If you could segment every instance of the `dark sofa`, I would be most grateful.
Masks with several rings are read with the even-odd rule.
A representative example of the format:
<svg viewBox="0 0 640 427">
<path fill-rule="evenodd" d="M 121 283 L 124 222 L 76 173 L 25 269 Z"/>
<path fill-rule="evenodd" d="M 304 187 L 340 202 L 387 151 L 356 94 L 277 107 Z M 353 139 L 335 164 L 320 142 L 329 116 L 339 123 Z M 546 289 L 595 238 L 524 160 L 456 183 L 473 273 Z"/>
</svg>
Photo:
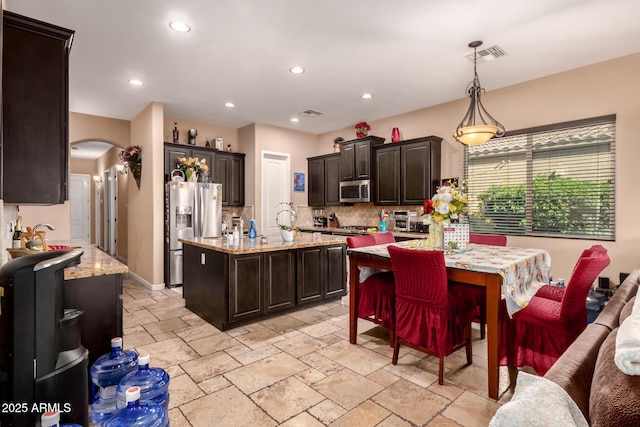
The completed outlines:
<svg viewBox="0 0 640 427">
<path fill-rule="evenodd" d="M 619 370 L 614 362 L 615 348 L 615 339 L 619 326 L 631 312 L 640 283 L 640 268 L 632 272 L 618 288 L 596 320 L 588 326 L 543 377 L 562 387 L 575 402 L 591 426 L 640 426 L 640 376 L 629 376 Z"/>
</svg>

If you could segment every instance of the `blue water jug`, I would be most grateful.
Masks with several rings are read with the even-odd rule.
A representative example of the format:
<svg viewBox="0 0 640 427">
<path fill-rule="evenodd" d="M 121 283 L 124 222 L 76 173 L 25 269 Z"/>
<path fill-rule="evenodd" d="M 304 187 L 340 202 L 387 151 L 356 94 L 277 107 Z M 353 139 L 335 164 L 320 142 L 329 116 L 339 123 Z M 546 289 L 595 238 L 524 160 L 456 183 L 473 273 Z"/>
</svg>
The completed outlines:
<svg viewBox="0 0 640 427">
<path fill-rule="evenodd" d="M 121 379 L 127 374 L 137 369 L 137 362 L 138 356 L 136 352 L 132 350 L 122 350 L 122 337 L 116 337 L 111 340 L 111 352 L 99 357 L 91 367 L 90 374 L 93 385 L 97 390 L 92 393 L 94 402 L 91 405 L 90 415 L 93 423 L 97 425 L 102 425 L 102 423 L 113 415 L 117 408 L 116 389 Z"/>
<path fill-rule="evenodd" d="M 122 408 L 126 406 L 126 390 L 133 386 L 138 386 L 140 389 L 140 399 L 141 403 L 155 402 L 161 406 L 168 412 L 169 398 L 169 388 L 170 378 L 167 372 L 161 368 L 150 368 L 149 365 L 150 358 L 149 354 L 140 354 L 138 357 L 138 370 L 129 373 L 123 377 L 117 387 L 116 391 L 117 407 Z"/>
<path fill-rule="evenodd" d="M 60 413 L 56 410 L 52 410 L 54 411 L 49 411 L 42 414 L 41 419 L 41 427 L 83 427 L 78 424 L 72 423 L 64 423 L 60 424 Z"/>
<path fill-rule="evenodd" d="M 169 418 L 167 412 L 159 405 L 155 403 L 140 403 L 140 387 L 130 387 L 125 393 L 127 406 L 116 411 L 116 413 L 102 424 L 105 427 L 129 427 L 133 426 L 140 427 L 162 427 L 169 426 Z"/>
</svg>

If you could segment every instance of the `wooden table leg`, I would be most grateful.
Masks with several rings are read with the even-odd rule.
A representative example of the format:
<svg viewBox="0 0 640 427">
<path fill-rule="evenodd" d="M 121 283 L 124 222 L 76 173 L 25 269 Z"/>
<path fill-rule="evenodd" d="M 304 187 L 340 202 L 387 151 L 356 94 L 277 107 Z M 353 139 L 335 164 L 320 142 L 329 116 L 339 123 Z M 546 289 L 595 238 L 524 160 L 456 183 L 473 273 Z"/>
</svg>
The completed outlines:
<svg viewBox="0 0 640 427">
<path fill-rule="evenodd" d="M 499 354 L 500 334 L 499 311 L 501 296 L 501 292 L 502 278 L 497 275 L 487 275 L 486 292 L 486 312 L 487 334 L 488 360 L 488 394 L 490 398 L 498 399 L 499 385 Z"/>
<path fill-rule="evenodd" d="M 349 255 L 349 275 L 350 279 L 349 284 L 349 298 L 350 302 L 349 307 L 349 339 L 351 344 L 356 344 L 357 334 L 358 290 L 358 275 L 357 256 Z"/>
</svg>

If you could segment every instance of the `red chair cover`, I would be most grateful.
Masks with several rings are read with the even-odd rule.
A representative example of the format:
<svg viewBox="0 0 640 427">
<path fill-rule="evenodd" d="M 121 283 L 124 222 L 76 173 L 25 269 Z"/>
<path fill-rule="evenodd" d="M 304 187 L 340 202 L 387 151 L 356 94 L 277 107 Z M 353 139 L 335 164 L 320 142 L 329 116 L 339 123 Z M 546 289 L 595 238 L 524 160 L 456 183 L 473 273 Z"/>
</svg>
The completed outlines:
<svg viewBox="0 0 640 427">
<path fill-rule="evenodd" d="M 507 235 L 480 234 L 470 233 L 469 236 L 469 243 L 490 245 L 495 246 L 506 246 L 507 240 Z"/>
<path fill-rule="evenodd" d="M 358 310 L 357 317 L 371 321 L 393 331 L 394 321 L 395 298 L 394 287 L 394 277 L 392 271 L 382 271 L 372 274 L 363 281 L 358 283 Z M 376 245 L 376 241 L 375 234 L 368 234 L 364 235 L 347 237 L 347 243 L 349 248 L 353 248 Z M 392 239 L 393 234 L 389 233 Z M 375 233 L 378 234 L 387 234 L 385 233 Z"/>
<path fill-rule="evenodd" d="M 532 366 L 539 375 L 544 375 L 560 356 L 585 328 L 587 324 L 586 299 L 591 286 L 600 273 L 609 265 L 610 260 L 605 250 L 593 250 L 585 256 L 580 257 L 560 301 L 536 295 L 525 308 L 515 313 L 510 320 L 506 314 L 502 327 L 502 337 L 500 349 L 500 364 L 515 367 Z"/>
<path fill-rule="evenodd" d="M 395 238 L 392 232 L 386 231 L 388 232 L 376 233 L 371 234 L 373 237 L 376 245 L 379 244 L 393 243 L 395 242 Z"/>
<path fill-rule="evenodd" d="M 401 248 L 391 245 L 389 249 L 394 272 L 396 296 L 396 336 L 417 346 L 426 347 L 439 356 L 445 356 L 451 354 L 453 350 L 465 344 L 468 338 L 465 333 L 473 315 L 473 308 L 469 300 L 449 289 L 443 251 L 414 250 Z"/>
</svg>

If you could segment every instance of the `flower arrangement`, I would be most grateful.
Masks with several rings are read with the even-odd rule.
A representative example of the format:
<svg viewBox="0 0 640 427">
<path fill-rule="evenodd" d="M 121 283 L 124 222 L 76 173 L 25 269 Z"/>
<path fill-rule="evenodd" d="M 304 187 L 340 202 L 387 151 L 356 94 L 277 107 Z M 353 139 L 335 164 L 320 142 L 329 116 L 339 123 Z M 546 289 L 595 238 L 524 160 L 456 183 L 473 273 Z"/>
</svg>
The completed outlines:
<svg viewBox="0 0 640 427">
<path fill-rule="evenodd" d="M 371 127 L 367 122 L 363 121 L 364 122 L 360 122 L 355 125 L 356 133 L 357 137 L 359 138 L 367 136 L 369 130 L 371 130 Z"/>
<path fill-rule="evenodd" d="M 429 223 L 444 223 L 459 219 L 459 215 L 467 213 L 467 205 L 468 201 L 465 195 L 450 181 L 446 181 L 438 189 L 436 193 L 432 198 L 425 201 L 423 207 L 423 216 L 426 215 Z"/>
<path fill-rule="evenodd" d="M 295 223 L 297 219 L 297 214 L 293 202 L 281 202 L 274 207 L 277 209 L 279 209 L 276 214 L 276 223 L 281 230 L 293 231 L 295 228 Z"/>
<path fill-rule="evenodd" d="M 141 156 L 142 148 L 138 145 L 130 146 L 119 152 L 119 157 L 125 164 L 132 173 L 137 185 L 140 189 L 141 171 L 142 161 Z"/>
<path fill-rule="evenodd" d="M 183 157 L 178 159 L 178 168 L 184 173 L 187 180 L 189 181 L 194 179 L 197 180 L 197 178 L 202 176 L 208 174 L 209 168 L 206 163 L 206 159 L 201 160 L 197 157 Z M 195 176 L 195 178 L 191 177 Z"/>
</svg>

